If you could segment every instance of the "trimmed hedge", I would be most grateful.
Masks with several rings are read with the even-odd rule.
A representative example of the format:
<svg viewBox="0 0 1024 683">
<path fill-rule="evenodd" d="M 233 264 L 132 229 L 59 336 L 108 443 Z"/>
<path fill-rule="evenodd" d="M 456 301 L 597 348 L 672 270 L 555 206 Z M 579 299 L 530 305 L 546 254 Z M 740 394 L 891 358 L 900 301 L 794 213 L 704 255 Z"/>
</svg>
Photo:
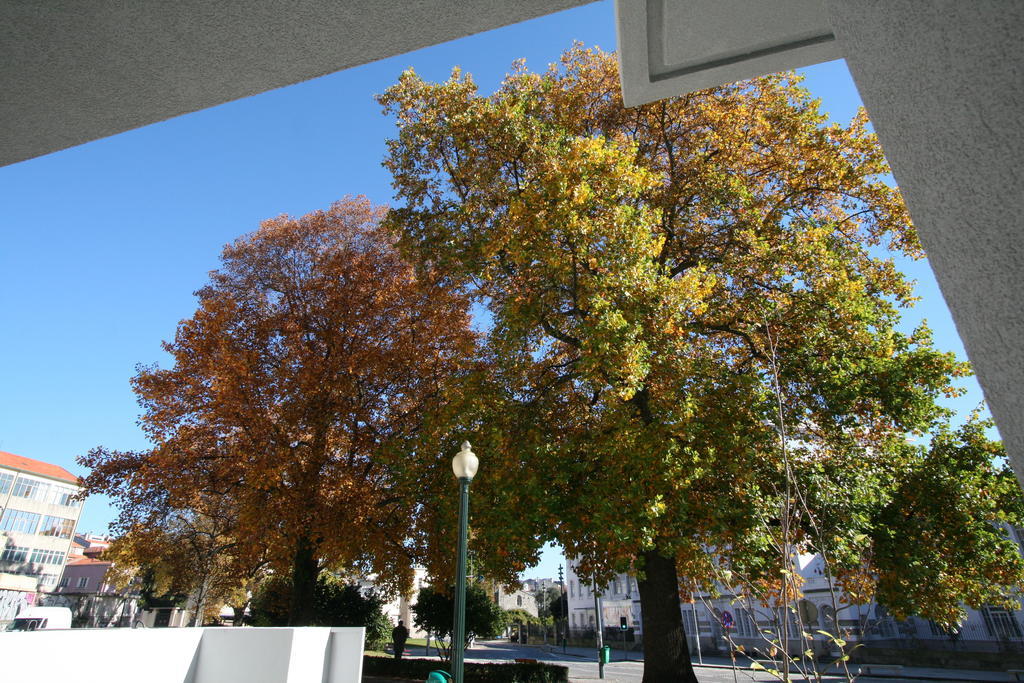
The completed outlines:
<svg viewBox="0 0 1024 683">
<path fill-rule="evenodd" d="M 467 663 L 464 663 L 466 683 L 568 683 L 568 667 L 543 663 Z M 419 681 L 425 681 L 430 672 L 436 670 L 449 670 L 449 665 L 436 659 L 408 659 L 396 660 L 392 658 L 366 655 L 363 661 L 363 675 L 385 677 L 404 678 Z"/>
</svg>

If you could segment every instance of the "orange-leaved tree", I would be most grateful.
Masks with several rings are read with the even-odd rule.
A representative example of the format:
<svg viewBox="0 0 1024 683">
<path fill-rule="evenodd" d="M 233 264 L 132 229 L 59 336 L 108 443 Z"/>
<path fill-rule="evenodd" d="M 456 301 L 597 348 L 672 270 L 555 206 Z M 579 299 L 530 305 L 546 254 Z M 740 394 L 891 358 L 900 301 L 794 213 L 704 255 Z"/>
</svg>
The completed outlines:
<svg viewBox="0 0 1024 683">
<path fill-rule="evenodd" d="M 120 509 L 116 531 L 164 526 L 182 510 L 204 514 L 209 507 L 230 508 L 231 553 L 244 565 L 268 548 L 272 570 L 291 578 L 291 624 L 309 623 L 313 588 L 323 567 L 354 568 L 378 574 L 380 585 L 401 588 L 411 582 L 410 526 L 418 500 L 408 478 L 410 453 L 404 445 L 430 411 L 444 404 L 444 384 L 461 370 L 474 347 L 466 300 L 425 269 L 416 272 L 400 257 L 380 223 L 386 209 L 352 197 L 300 218 L 277 217 L 226 247 L 208 285 L 198 291 L 199 309 L 179 326 L 174 340 L 163 345 L 174 364 L 141 368 L 132 383 L 143 409 L 141 424 L 154 446 L 145 452 L 93 451 L 79 461 L 92 469 L 86 480 L 88 490 L 112 495 Z"/>
</svg>

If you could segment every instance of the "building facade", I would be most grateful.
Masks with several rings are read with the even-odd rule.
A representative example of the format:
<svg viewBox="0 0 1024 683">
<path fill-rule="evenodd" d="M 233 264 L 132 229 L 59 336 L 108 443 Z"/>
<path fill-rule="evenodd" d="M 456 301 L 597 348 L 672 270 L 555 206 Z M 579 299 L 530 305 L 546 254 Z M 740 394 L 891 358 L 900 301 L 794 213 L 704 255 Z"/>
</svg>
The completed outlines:
<svg viewBox="0 0 1024 683">
<path fill-rule="evenodd" d="M 82 489 L 76 476 L 59 466 L 0 451 L 0 623 L 11 619 L 22 606 L 34 604 L 39 594 L 55 590 L 67 558 L 82 509 L 82 501 L 76 498 Z"/>
<path fill-rule="evenodd" d="M 582 638 L 589 633 L 591 638 L 596 628 L 596 610 L 595 592 L 600 594 L 600 605 L 606 640 L 612 638 L 616 641 L 627 638 L 633 643 L 642 632 L 640 605 L 640 598 L 635 578 L 626 574 L 618 574 L 609 585 L 599 588 L 587 577 L 578 575 L 574 562 L 569 561 L 566 579 L 566 593 L 568 601 L 568 625 L 570 633 Z"/>
<path fill-rule="evenodd" d="M 420 590 L 430 585 L 425 567 L 420 566 L 413 566 L 414 576 L 412 586 L 408 594 L 398 596 L 393 598 L 382 606 L 382 611 L 391 623 L 396 626 L 401 620 L 409 631 L 409 638 L 423 638 L 427 636 L 426 632 L 416 627 L 413 622 L 414 618 L 413 608 L 417 603 Z M 357 584 L 361 592 L 365 595 L 378 592 L 374 576 L 357 580 Z"/>
<path fill-rule="evenodd" d="M 496 604 L 503 610 L 508 610 L 519 609 L 533 616 L 538 616 L 538 607 L 535 593 L 523 588 L 511 591 L 500 585 L 494 585 L 491 597 Z"/>
<path fill-rule="evenodd" d="M 794 652 L 802 651 L 805 644 L 800 641 L 801 631 L 815 633 L 811 648 L 819 656 L 838 655 L 831 640 L 818 631 L 841 635 L 848 642 L 847 653 L 860 646 L 859 657 L 870 651 L 951 651 L 965 653 L 993 653 L 1024 652 L 1024 609 L 1010 610 L 994 606 L 984 606 L 979 609 L 965 607 L 966 618 L 957 630 L 950 631 L 927 619 L 912 616 L 904 620 L 895 619 L 883 605 L 873 602 L 861 605 L 852 604 L 846 595 L 829 580 L 820 555 L 805 555 L 799 561 L 803 597 L 799 603 L 799 617 L 790 613 L 785 627 Z M 747 652 L 771 649 L 765 631 L 779 634 L 782 630 L 781 616 L 778 611 L 728 593 L 725 587 L 719 586 L 720 595 L 697 594 L 693 603 L 680 602 L 680 610 L 691 653 L 727 654 L 731 646 L 741 646 Z M 570 560 L 566 582 L 569 610 L 569 632 L 576 639 L 593 639 L 596 628 L 596 604 L 600 605 L 606 643 L 622 643 L 628 647 L 642 643 L 643 633 L 639 593 L 634 577 L 621 573 L 607 586 L 598 589 L 592 582 L 577 574 L 574 563 Z M 1009 529 L 1013 539 L 1024 549 L 1024 529 Z"/>
<path fill-rule="evenodd" d="M 89 628 L 119 626 L 131 626 L 134 622 L 137 610 L 135 597 L 124 591 L 120 591 L 107 581 L 107 574 L 113 563 L 94 556 L 84 555 L 69 559 L 55 593 L 44 598 L 47 605 L 70 607 L 72 613 L 74 627 L 85 627 Z"/>
<path fill-rule="evenodd" d="M 538 593 L 553 587 L 559 586 L 557 579 L 547 578 L 531 578 L 523 581 L 523 586 L 524 590 L 534 593 Z"/>
</svg>

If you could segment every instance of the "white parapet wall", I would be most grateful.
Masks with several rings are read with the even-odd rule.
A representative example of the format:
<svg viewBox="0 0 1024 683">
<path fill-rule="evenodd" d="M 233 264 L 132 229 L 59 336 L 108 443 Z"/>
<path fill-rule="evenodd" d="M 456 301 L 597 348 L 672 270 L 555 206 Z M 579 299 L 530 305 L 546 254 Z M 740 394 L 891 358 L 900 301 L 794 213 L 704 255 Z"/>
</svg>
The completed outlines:
<svg viewBox="0 0 1024 683">
<path fill-rule="evenodd" d="M 79 683 L 236 683 L 360 683 L 362 675 L 362 662 L 365 631 L 361 628 L 183 628 L 179 629 L 82 629 L 0 633 L 0 658 L 4 681 L 50 681 L 73 680 Z M 98 656 L 103 665 L 95 665 Z"/>
</svg>

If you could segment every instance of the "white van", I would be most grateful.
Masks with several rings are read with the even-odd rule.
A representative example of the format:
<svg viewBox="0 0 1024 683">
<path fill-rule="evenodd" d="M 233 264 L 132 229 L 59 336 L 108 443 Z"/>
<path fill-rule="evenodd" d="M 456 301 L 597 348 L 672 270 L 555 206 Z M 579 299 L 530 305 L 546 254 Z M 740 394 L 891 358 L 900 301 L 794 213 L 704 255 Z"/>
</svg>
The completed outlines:
<svg viewBox="0 0 1024 683">
<path fill-rule="evenodd" d="M 71 628 L 72 614 L 70 609 L 66 607 L 28 607 L 19 613 L 7 628 L 8 631 L 25 631 L 67 629 Z"/>
</svg>

